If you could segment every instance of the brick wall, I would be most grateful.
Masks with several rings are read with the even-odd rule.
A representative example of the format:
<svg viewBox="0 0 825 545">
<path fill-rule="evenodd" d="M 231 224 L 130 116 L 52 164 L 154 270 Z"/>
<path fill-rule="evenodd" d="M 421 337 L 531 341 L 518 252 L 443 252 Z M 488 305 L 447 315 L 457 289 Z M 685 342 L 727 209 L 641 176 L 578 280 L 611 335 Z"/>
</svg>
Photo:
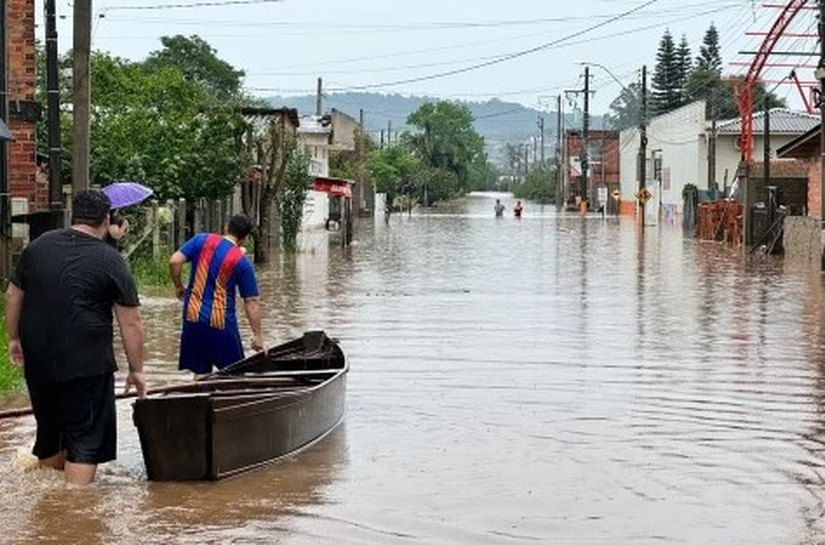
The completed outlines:
<svg viewBox="0 0 825 545">
<path fill-rule="evenodd" d="M 618 186 L 620 174 L 619 169 L 620 152 L 619 139 L 619 132 L 594 130 L 589 133 L 590 150 L 593 155 L 590 159 L 590 168 L 588 184 L 588 194 L 592 200 L 597 186 L 604 184 L 614 184 Z M 575 130 L 568 130 L 565 134 L 565 166 L 568 170 L 569 185 L 567 198 L 579 193 L 581 176 L 574 176 L 571 167 L 571 160 L 580 156 L 583 145 L 581 133 Z"/>
<path fill-rule="evenodd" d="M 35 35 L 34 0 L 7 0 L 7 27 L 9 127 L 15 140 L 9 143 L 9 187 L 12 197 L 28 198 L 30 211 L 39 211 L 48 207 L 48 182 L 38 181 L 36 161 L 35 80 Z"/>
</svg>

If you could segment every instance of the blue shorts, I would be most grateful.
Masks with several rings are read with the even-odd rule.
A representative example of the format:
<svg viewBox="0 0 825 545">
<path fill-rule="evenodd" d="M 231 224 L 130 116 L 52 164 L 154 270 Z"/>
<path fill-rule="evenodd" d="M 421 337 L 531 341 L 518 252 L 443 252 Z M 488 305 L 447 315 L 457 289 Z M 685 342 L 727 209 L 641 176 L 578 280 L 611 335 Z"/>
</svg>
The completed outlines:
<svg viewBox="0 0 825 545">
<path fill-rule="evenodd" d="M 244 358 L 244 352 L 238 328 L 230 326 L 225 329 L 217 329 L 205 324 L 184 320 L 182 331 L 179 364 L 179 370 L 189 370 L 199 374 L 206 374 L 212 372 L 214 366 L 220 369 Z"/>
</svg>

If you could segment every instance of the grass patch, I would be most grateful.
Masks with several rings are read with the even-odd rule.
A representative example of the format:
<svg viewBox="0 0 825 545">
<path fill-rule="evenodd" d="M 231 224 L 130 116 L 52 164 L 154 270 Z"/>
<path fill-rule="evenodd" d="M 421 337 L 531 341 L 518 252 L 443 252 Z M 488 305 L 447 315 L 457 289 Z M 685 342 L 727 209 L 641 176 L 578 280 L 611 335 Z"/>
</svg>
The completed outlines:
<svg viewBox="0 0 825 545">
<path fill-rule="evenodd" d="M 169 275 L 168 262 L 168 258 L 154 260 L 150 258 L 139 257 L 129 261 L 129 266 L 132 274 L 138 288 L 149 287 L 167 287 L 171 286 L 171 280 Z"/>
<path fill-rule="evenodd" d="M 8 341 L 6 331 L 5 318 L 0 320 L 0 391 L 6 391 L 18 388 L 23 384 L 23 377 L 22 368 L 11 364 L 8 348 Z M 5 303 L 4 299 L 0 298 L 0 312 L 4 317 L 5 313 Z"/>
</svg>

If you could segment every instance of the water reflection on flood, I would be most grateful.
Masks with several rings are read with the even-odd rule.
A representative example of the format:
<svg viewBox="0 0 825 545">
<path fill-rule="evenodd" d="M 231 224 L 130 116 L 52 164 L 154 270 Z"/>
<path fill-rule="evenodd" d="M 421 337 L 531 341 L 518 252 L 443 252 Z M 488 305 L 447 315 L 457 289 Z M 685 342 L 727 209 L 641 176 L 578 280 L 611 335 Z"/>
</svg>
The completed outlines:
<svg viewBox="0 0 825 545">
<path fill-rule="evenodd" d="M 104 466 L 99 484 L 88 490 L 67 490 L 52 473 L 27 469 L 34 425 L 29 418 L 0 422 L 0 493 L 9 508 L 0 511 L 3 543 L 523 543 L 569 543 L 810 544 L 824 542 L 825 364 L 821 275 L 807 268 L 765 257 L 745 258 L 721 245 L 684 239 L 677 227 L 650 228 L 642 239 L 632 221 L 557 215 L 552 208 L 529 204 L 522 220 L 492 217 L 493 196 L 477 196 L 421 214 L 392 216 L 390 224 L 360 225 L 353 248 L 327 246 L 319 234 L 304 241 L 307 252 L 261 271 L 268 341 L 276 343 L 318 327 L 339 338 L 351 362 L 346 423 L 319 444 L 285 462 L 255 473 L 220 483 L 147 483 L 128 402 L 120 402 L 119 461 Z M 149 340 L 149 366 L 154 385 L 184 378 L 175 370 L 179 306 L 166 292 L 143 297 Z"/>
</svg>

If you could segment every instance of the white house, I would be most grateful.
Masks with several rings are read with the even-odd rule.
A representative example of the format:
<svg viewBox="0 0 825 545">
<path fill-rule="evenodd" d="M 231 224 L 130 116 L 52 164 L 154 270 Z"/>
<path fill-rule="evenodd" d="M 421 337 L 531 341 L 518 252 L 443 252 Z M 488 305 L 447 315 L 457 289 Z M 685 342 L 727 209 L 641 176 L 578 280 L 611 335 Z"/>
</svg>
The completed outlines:
<svg viewBox="0 0 825 545">
<path fill-rule="evenodd" d="M 691 183 L 703 188 L 707 188 L 707 153 L 705 109 L 705 101 L 697 101 L 665 114 L 650 119 L 647 128 L 647 160 L 646 187 L 654 195 L 645 208 L 649 211 L 661 211 L 663 217 L 669 217 L 673 212 L 682 210 L 682 189 L 686 184 Z M 620 185 L 621 201 L 620 214 L 636 214 L 636 195 L 638 191 L 637 168 L 639 155 L 640 139 L 638 127 L 620 132 Z"/>
<path fill-rule="evenodd" d="M 328 158 L 332 129 L 328 119 L 312 115 L 300 116 L 297 132 L 299 141 L 309 158 L 309 173 L 311 177 L 325 177 L 329 176 Z M 306 229 L 323 228 L 329 215 L 329 200 L 326 193 L 313 190 L 309 190 L 304 204 L 302 228 Z"/>
</svg>

